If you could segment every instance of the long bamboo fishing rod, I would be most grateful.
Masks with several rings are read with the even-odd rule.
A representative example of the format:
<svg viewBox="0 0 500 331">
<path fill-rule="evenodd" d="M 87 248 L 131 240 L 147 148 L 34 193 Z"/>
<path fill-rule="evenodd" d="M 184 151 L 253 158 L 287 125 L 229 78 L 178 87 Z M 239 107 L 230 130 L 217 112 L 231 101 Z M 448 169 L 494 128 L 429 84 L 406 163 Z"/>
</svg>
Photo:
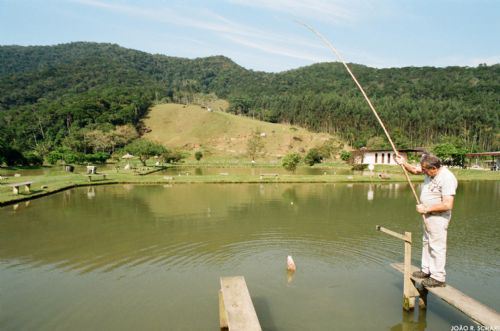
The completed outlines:
<svg viewBox="0 0 500 331">
<path fill-rule="evenodd" d="M 369 106 L 382 128 L 395 154 L 399 156 L 399 154 L 383 122 L 379 116 L 376 110 L 371 101 L 368 97 L 363 88 L 339 53 L 335 48 L 330 41 L 312 27 L 300 21 L 295 21 L 299 24 L 302 25 L 319 37 L 321 41 L 327 45 L 327 47 L 331 49 L 340 61 L 344 66 L 354 81 L 358 88 L 361 92 Z M 410 186 L 414 196 L 418 204 L 420 204 L 419 198 L 412 183 L 408 173 L 405 167 L 401 163 L 401 167 Z"/>
</svg>

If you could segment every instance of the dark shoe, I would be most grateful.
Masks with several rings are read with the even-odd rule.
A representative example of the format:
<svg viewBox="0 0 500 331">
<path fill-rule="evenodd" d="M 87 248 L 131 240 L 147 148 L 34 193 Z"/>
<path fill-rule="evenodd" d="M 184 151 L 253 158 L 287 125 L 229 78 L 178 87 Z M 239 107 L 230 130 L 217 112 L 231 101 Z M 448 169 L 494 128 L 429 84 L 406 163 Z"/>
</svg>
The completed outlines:
<svg viewBox="0 0 500 331">
<path fill-rule="evenodd" d="M 422 271 L 416 271 L 412 273 L 412 276 L 418 278 L 429 278 L 430 276 L 430 274 L 425 273 Z"/>
<path fill-rule="evenodd" d="M 430 278 L 427 278 L 422 281 L 422 285 L 425 287 L 444 287 L 446 286 L 445 282 L 443 282 L 433 279 L 435 278 L 428 277 Z"/>
</svg>

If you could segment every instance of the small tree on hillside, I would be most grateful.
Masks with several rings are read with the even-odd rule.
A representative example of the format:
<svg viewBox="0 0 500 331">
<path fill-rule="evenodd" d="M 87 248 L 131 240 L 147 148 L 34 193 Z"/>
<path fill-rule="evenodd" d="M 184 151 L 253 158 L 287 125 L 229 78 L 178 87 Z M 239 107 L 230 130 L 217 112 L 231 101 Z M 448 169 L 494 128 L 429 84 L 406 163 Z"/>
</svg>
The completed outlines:
<svg viewBox="0 0 500 331">
<path fill-rule="evenodd" d="M 339 151 L 343 149 L 345 144 L 335 138 L 330 138 L 321 145 L 321 146 L 317 147 L 318 150 L 323 159 L 327 159 L 335 157 L 335 155 L 339 153 Z"/>
<path fill-rule="evenodd" d="M 352 157 L 352 153 L 348 151 L 342 150 L 340 156 L 341 160 L 346 161 L 344 162 L 350 161 L 348 160 Z"/>
<path fill-rule="evenodd" d="M 194 155 L 196 160 L 199 161 L 202 159 L 203 155 L 204 154 L 200 151 L 196 151 Z"/>
<path fill-rule="evenodd" d="M 286 170 L 290 171 L 295 172 L 296 169 L 301 160 L 301 158 L 299 154 L 295 153 L 292 153 L 288 154 L 283 158 L 282 165 Z"/>
<path fill-rule="evenodd" d="M 114 131 L 111 132 L 111 136 L 114 144 L 113 143 L 113 148 L 118 147 L 122 147 L 124 146 L 133 140 L 138 138 L 138 134 L 137 131 L 134 126 L 133 126 L 129 124 L 125 125 L 117 126 Z"/>
<path fill-rule="evenodd" d="M 126 152 L 138 156 L 142 164 L 146 167 L 146 161 L 152 156 L 165 154 L 167 151 L 167 149 L 161 145 L 145 139 L 140 138 L 135 140 L 124 148 Z"/>
<path fill-rule="evenodd" d="M 320 152 L 317 148 L 311 148 L 304 158 L 304 161 L 307 165 L 312 166 L 317 163 L 321 163 L 323 158 L 323 157 Z"/>
<path fill-rule="evenodd" d="M 254 130 L 251 135 L 247 143 L 247 153 L 249 157 L 253 160 L 260 154 L 264 147 L 264 143 L 259 131 L 260 130 Z"/>
</svg>

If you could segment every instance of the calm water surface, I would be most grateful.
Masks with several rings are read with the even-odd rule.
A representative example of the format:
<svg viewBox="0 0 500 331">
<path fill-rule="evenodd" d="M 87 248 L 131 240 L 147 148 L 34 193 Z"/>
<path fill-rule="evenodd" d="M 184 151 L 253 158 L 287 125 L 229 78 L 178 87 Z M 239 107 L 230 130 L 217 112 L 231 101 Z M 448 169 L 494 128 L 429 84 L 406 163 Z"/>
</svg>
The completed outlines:
<svg viewBox="0 0 500 331">
<path fill-rule="evenodd" d="M 220 276 L 244 275 L 264 330 L 448 330 L 454 325 L 471 325 L 466 317 L 430 294 L 428 311 L 419 315 L 402 313 L 402 275 L 390 268 L 389 263 L 403 260 L 403 243 L 376 230 L 375 225 L 380 224 L 398 232 L 411 231 L 416 239 L 413 252 L 414 265 L 420 260 L 420 218 L 414 211 L 414 202 L 409 188 L 403 184 L 370 185 L 366 184 L 176 184 L 163 186 L 118 185 L 74 189 L 19 205 L 0 208 L 0 330 L 218 330 L 218 292 Z M 460 184 L 452 222 L 449 230 L 448 283 L 497 310 L 500 308 L 500 228 L 498 206 L 500 199 L 500 181 Z M 292 277 L 288 277 L 285 268 L 286 257 L 293 254 L 298 270 Z"/>
<path fill-rule="evenodd" d="M 221 174 L 234 175 L 252 175 L 257 176 L 261 174 L 290 174 L 290 172 L 281 167 L 219 167 L 221 168 L 213 167 L 207 167 L 173 166 L 162 171 L 163 174 L 176 176 L 195 175 L 195 176 L 202 175 L 217 175 Z M 350 175 L 356 172 L 347 169 L 337 169 L 329 167 L 321 168 L 323 167 L 299 167 L 295 172 L 296 175 Z"/>
</svg>

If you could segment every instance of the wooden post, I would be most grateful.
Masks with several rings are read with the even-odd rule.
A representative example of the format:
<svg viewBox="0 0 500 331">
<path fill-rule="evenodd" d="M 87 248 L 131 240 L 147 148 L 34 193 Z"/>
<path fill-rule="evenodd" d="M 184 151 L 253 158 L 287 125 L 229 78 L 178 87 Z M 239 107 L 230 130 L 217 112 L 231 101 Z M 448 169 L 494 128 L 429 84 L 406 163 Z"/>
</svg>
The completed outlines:
<svg viewBox="0 0 500 331">
<path fill-rule="evenodd" d="M 406 311 L 410 311 L 414 309 L 415 305 L 415 298 L 420 295 L 411 278 L 411 248 L 412 236 L 411 232 L 405 232 L 404 237 L 404 269 L 403 292 L 403 307 Z"/>
<path fill-rule="evenodd" d="M 226 311 L 224 307 L 224 301 L 223 297 L 222 290 L 219 290 L 219 315 L 220 327 L 221 331 L 226 331 L 228 330 L 228 326 L 227 315 Z"/>
<path fill-rule="evenodd" d="M 415 299 L 412 295 L 411 290 L 411 285 L 412 285 L 410 277 L 411 269 L 410 270 L 411 264 L 411 244 L 405 240 L 404 243 L 404 269 L 403 292 L 404 297 L 403 302 L 403 308 L 408 311 L 414 309 Z M 405 237 L 411 239 L 411 232 L 405 232 Z"/>
<path fill-rule="evenodd" d="M 420 297 L 419 304 L 420 308 L 425 309 L 427 304 L 427 291 L 424 287 L 421 291 L 415 287 L 415 283 L 412 278 L 411 251 L 412 236 L 411 232 L 405 232 L 404 235 L 398 233 L 391 230 L 385 228 L 379 225 L 376 225 L 376 230 L 383 232 L 404 241 L 404 261 L 402 270 L 404 278 L 403 279 L 403 309 L 407 311 L 413 310 L 415 306 L 415 301 L 416 297 Z"/>
</svg>

